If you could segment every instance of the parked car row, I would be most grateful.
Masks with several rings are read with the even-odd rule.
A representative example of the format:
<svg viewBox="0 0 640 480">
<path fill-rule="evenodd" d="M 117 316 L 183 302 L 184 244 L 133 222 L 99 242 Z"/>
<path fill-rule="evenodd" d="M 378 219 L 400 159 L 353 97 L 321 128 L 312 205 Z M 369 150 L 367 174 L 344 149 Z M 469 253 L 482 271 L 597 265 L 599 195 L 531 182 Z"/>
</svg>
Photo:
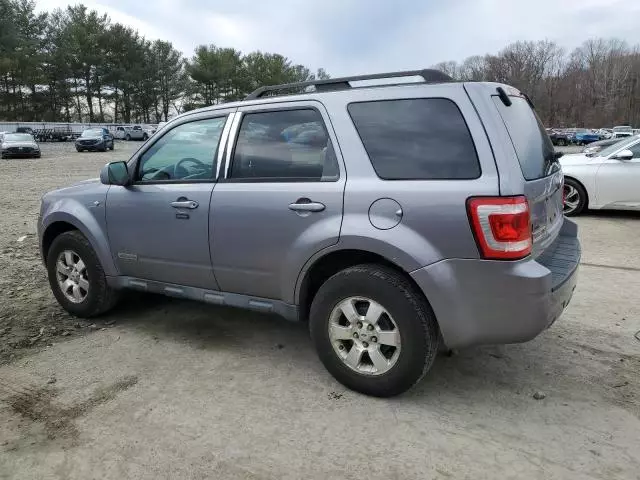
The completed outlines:
<svg viewBox="0 0 640 480">
<path fill-rule="evenodd" d="M 639 134 L 640 130 L 634 129 L 630 126 L 618 126 L 611 128 L 592 129 L 582 128 L 566 128 L 562 129 L 554 128 L 547 128 L 547 132 L 553 144 L 557 146 L 579 145 L 580 146 L 586 145 L 603 140 L 627 138 L 631 136 Z"/>
</svg>

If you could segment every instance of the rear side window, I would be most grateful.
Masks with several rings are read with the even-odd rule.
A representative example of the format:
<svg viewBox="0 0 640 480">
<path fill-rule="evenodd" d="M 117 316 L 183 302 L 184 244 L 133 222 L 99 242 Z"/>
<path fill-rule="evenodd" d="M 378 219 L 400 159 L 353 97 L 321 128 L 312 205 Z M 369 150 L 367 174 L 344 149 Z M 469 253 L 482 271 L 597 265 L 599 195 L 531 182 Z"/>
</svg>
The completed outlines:
<svg viewBox="0 0 640 480">
<path fill-rule="evenodd" d="M 473 141 L 462 114 L 455 103 L 447 99 L 434 98 L 375 101 L 349 104 L 348 110 L 377 175 L 384 180 L 428 180 L 451 179 L 474 179 L 480 176 L 481 170 Z"/>
<path fill-rule="evenodd" d="M 316 109 L 297 109 L 244 114 L 239 132 L 230 172 L 229 181 L 242 181 L 275 182 L 282 181 L 334 181 L 338 179 L 339 170 L 335 153 L 321 115 Z"/>
<path fill-rule="evenodd" d="M 553 145 L 538 117 L 525 98 L 513 96 L 509 97 L 512 102 L 512 106 L 505 106 L 498 96 L 494 96 L 493 101 L 499 111 L 514 146 L 523 175 L 526 180 L 533 180 L 545 177 L 556 171 L 558 165 Z"/>
</svg>

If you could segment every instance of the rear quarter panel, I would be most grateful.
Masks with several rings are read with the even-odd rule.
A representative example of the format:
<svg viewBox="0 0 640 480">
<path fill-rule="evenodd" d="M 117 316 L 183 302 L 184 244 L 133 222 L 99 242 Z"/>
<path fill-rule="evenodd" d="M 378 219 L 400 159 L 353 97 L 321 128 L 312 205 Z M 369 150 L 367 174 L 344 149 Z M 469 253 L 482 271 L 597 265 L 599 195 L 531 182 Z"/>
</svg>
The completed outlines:
<svg viewBox="0 0 640 480">
<path fill-rule="evenodd" d="M 344 206 L 344 216 L 339 246 L 346 248 L 360 248 L 380 254 L 399 265 L 406 271 L 411 271 L 446 258 L 478 258 L 479 254 L 467 217 L 466 201 L 470 196 L 498 194 L 498 177 L 492 151 L 482 124 L 475 110 L 461 84 L 423 85 L 354 90 L 328 95 L 323 99 L 338 137 L 339 147 L 345 160 L 347 175 Z M 382 180 L 377 175 L 347 110 L 349 103 L 409 98 L 445 98 L 454 102 L 463 114 L 475 144 L 482 172 L 479 178 L 472 180 Z M 369 210 L 373 202 L 382 198 L 392 198 L 402 206 L 402 219 L 396 227 L 386 230 L 375 228 L 369 220 Z"/>
</svg>

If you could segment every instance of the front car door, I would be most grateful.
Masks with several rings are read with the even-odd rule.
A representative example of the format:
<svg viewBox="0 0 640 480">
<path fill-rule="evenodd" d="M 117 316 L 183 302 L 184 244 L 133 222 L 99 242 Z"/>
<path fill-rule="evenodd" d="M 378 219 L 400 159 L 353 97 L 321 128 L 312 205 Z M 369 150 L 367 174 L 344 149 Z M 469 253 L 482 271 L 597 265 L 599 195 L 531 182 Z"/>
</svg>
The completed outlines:
<svg viewBox="0 0 640 480">
<path fill-rule="evenodd" d="M 149 280 L 194 287 L 217 289 L 210 258 L 209 243 L 209 205 L 218 170 L 218 145 L 231 109 L 200 113 L 181 118 L 174 126 L 143 149 L 129 164 L 135 182 L 127 187 L 111 186 L 108 193 L 106 209 L 108 234 L 113 256 L 122 275 Z"/>
<path fill-rule="evenodd" d="M 628 144 L 603 160 L 596 174 L 597 204 L 602 207 L 607 208 L 630 209 L 640 210 L 640 139 L 634 143 Z M 629 160 L 619 160 L 615 158 L 620 150 L 631 150 L 633 158 Z"/>
<path fill-rule="evenodd" d="M 337 142 L 323 105 L 312 101 L 241 107 L 235 115 L 227 150 L 224 172 L 212 195 L 212 260 L 217 281 L 223 291 L 283 301 L 291 303 L 297 276 L 307 260 L 315 253 L 338 242 L 342 223 L 344 185 L 346 176 L 343 164 L 336 151 Z"/>
</svg>

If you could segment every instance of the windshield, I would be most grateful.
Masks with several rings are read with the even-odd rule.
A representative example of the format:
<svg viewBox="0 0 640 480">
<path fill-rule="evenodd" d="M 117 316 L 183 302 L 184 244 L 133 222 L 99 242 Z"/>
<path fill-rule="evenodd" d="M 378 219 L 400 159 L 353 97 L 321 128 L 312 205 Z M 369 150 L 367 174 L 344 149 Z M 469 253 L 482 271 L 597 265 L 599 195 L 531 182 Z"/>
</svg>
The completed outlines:
<svg viewBox="0 0 640 480">
<path fill-rule="evenodd" d="M 104 132 L 100 129 L 90 129 L 83 131 L 83 132 L 81 136 L 84 137 L 89 137 L 102 136 Z"/>
<path fill-rule="evenodd" d="M 629 137 L 621 140 L 606 148 L 597 153 L 599 157 L 606 157 L 627 146 L 634 143 L 638 140 L 638 137 Z"/>
<path fill-rule="evenodd" d="M 6 134 L 4 138 L 5 143 L 6 142 L 20 142 L 33 141 L 33 137 L 29 134 L 21 134 L 17 133 L 15 134 Z"/>
<path fill-rule="evenodd" d="M 493 100 L 500 113 L 516 151 L 523 175 L 526 180 L 534 180 L 548 176 L 558 168 L 554 147 L 540 120 L 525 98 L 519 97 L 509 97 L 513 103 L 509 106 L 505 106 L 498 96 L 494 96 Z"/>
</svg>

